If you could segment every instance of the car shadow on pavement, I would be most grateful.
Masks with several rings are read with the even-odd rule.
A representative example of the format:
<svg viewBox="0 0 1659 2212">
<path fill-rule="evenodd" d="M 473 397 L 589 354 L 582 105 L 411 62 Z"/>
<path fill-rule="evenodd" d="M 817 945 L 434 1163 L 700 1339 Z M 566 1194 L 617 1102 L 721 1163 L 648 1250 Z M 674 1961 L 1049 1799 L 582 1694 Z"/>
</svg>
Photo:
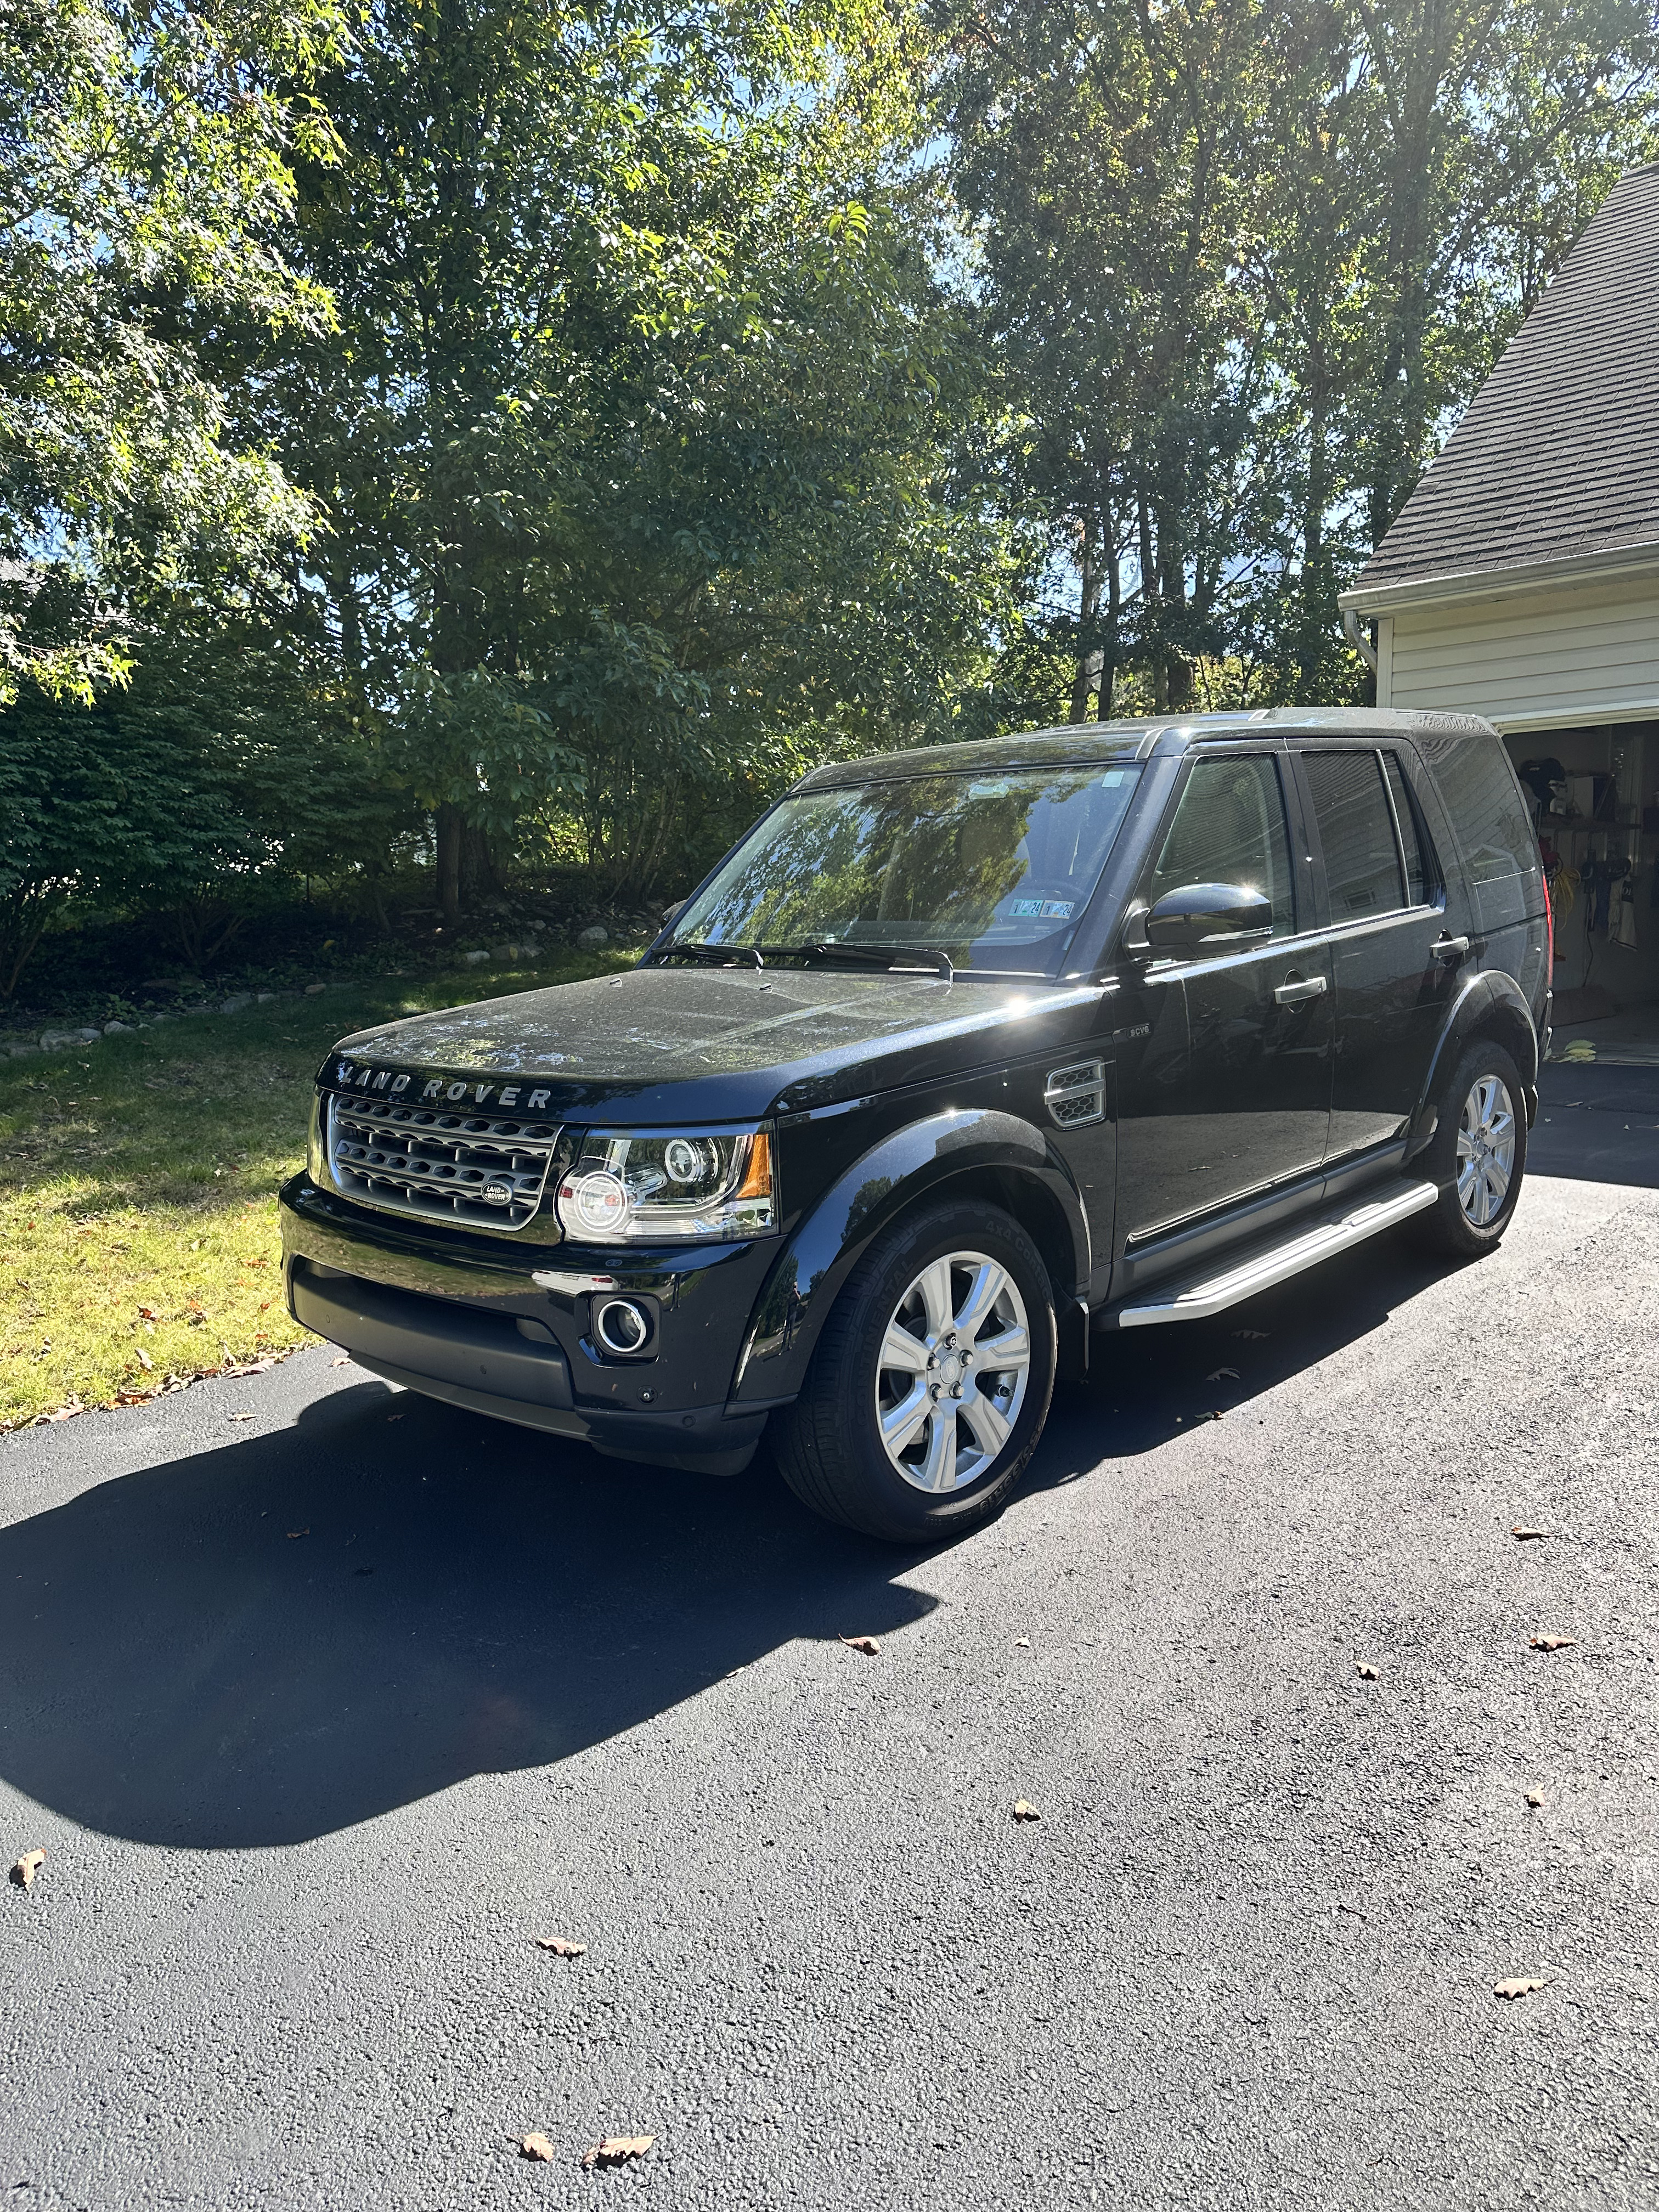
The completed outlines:
<svg viewBox="0 0 1659 2212">
<path fill-rule="evenodd" d="M 140 1842 L 206 1848 L 287 1844 L 333 1832 L 482 1772 L 553 1763 L 663 1711 L 793 1638 L 891 1632 L 927 1614 L 935 1601 L 896 1583 L 917 1556 L 833 1529 L 806 1515 L 763 1462 L 733 1481 L 623 1465 L 372 1382 L 313 1401 L 293 1426 L 125 1475 L 0 1531 L 0 1772 L 20 1790 L 78 1822 Z"/>
<path fill-rule="evenodd" d="M 1087 1383 L 1059 1385 L 1047 1431 L 1024 1487 L 1028 1490 L 1058 1487 L 1094 1470 L 1104 1458 L 1127 1459 L 1150 1453 L 1212 1419 L 1251 1420 L 1250 1401 L 1389 1323 L 1396 1311 L 1448 1275 L 1480 1264 L 1425 1254 L 1403 1232 L 1374 1240 L 1210 1319 L 1105 1333 L 1094 1337 Z"/>
<path fill-rule="evenodd" d="M 727 1481 L 623 1464 L 368 1381 L 313 1400 L 291 1426 L 131 1473 L 0 1530 L 0 1774 L 23 1792 L 78 1822 L 141 1842 L 204 1848 L 282 1845 L 331 1832 L 485 1771 L 550 1765 L 667 1710 L 792 1639 L 893 1632 L 926 1615 L 937 1601 L 899 1580 L 924 1557 L 831 1528 L 795 1503 L 763 1453 L 746 1475 Z M 1446 1269 L 1390 1237 L 1212 1320 L 1099 1339 L 1090 1383 L 1064 1386 L 1018 1499 L 1158 1447 L 1211 1413 L 1245 1419 L 1249 1399 L 1374 1329 Z"/>
</svg>

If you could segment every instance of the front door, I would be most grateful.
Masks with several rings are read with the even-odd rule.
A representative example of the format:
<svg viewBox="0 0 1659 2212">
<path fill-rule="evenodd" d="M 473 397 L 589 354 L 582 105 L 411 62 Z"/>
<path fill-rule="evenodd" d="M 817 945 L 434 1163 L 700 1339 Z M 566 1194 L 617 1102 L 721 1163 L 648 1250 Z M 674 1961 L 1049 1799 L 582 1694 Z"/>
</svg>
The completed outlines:
<svg viewBox="0 0 1659 2212">
<path fill-rule="evenodd" d="M 1200 883 L 1239 884 L 1261 891 L 1273 908 L 1272 934 L 1240 949 L 1176 961 L 1146 959 L 1128 998 L 1146 1006 L 1178 988 L 1186 1012 L 1185 1054 L 1177 1080 L 1165 1055 L 1157 1097 L 1137 1086 L 1144 1121 L 1132 1136 L 1127 1116 L 1121 1121 L 1119 1267 L 1113 1294 L 1183 1262 L 1210 1220 L 1317 1174 L 1328 1139 L 1333 1032 L 1333 1000 L 1328 946 L 1305 908 L 1308 887 L 1294 867 L 1280 754 L 1263 751 L 1200 755 L 1190 765 L 1141 893 L 1149 907 L 1170 890 Z"/>
<path fill-rule="evenodd" d="M 1328 1160 L 1335 1164 L 1400 1139 L 1416 1106 L 1460 972 L 1468 973 L 1469 945 L 1448 931 L 1443 886 L 1421 809 L 1395 747 L 1303 752 L 1298 758 L 1315 853 L 1321 865 L 1334 958 L 1337 1037 Z"/>
</svg>

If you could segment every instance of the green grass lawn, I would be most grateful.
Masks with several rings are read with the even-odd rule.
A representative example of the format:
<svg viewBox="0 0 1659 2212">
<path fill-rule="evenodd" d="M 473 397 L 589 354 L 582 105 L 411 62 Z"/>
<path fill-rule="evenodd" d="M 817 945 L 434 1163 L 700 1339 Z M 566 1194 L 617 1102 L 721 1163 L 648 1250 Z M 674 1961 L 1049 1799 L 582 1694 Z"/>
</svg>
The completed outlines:
<svg viewBox="0 0 1659 2212">
<path fill-rule="evenodd" d="M 390 977 L 225 1015 L 191 1016 L 94 1045 L 0 1063 L 0 1430 L 65 1410 L 115 1403 L 306 1341 L 282 1300 L 276 1190 L 303 1158 L 311 1088 L 322 1058 L 338 1037 L 384 1019 L 626 967 L 636 955 L 613 951 L 415 982 Z"/>
</svg>

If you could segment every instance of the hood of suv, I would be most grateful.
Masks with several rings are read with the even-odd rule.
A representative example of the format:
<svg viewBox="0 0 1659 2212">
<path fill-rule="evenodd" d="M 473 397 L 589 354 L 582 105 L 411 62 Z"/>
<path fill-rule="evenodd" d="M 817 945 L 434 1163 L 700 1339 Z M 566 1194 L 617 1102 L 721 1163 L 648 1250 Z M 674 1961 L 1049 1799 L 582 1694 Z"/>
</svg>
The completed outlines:
<svg viewBox="0 0 1659 2212">
<path fill-rule="evenodd" d="M 777 1109 L 824 1103 L 1064 1042 L 1087 1027 L 1102 988 L 967 980 L 951 984 L 925 971 L 865 974 L 838 969 L 717 970 L 678 966 L 645 969 L 472 1004 L 363 1030 L 341 1041 L 319 1078 L 325 1085 L 363 1084 L 363 1071 L 393 1069 L 461 1080 L 479 1076 L 528 1081 L 549 1094 L 538 1110 L 564 1118 L 623 1107 L 647 1121 L 755 1119 Z M 1030 1027 L 1030 1043 L 1010 1031 L 1013 1024 Z"/>
</svg>

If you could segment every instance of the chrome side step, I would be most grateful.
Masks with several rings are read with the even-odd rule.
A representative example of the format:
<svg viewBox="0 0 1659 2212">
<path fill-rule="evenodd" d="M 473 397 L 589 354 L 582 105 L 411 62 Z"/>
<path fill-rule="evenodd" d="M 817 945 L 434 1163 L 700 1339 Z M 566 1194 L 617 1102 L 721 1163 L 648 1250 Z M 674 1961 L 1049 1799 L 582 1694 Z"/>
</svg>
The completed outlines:
<svg viewBox="0 0 1659 2212">
<path fill-rule="evenodd" d="M 1291 1238 L 1233 1261 L 1224 1272 L 1164 1286 L 1118 1310 L 1116 1325 L 1124 1328 L 1208 1317 L 1350 1248 L 1435 1204 L 1440 1192 L 1430 1181 L 1396 1184 L 1357 1206 L 1348 1204 L 1298 1229 Z"/>
</svg>

